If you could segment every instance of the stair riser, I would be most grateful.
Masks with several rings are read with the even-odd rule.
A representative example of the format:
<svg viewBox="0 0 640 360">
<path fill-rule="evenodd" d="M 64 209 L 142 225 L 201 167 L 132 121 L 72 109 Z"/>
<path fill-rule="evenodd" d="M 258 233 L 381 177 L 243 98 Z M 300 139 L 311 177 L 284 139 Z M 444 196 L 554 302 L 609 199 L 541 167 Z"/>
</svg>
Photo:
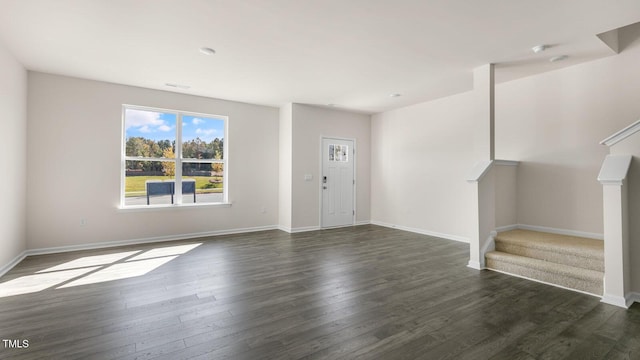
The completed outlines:
<svg viewBox="0 0 640 360">
<path fill-rule="evenodd" d="M 603 292 L 603 282 L 601 279 L 592 281 L 584 279 L 579 279 L 546 271 L 542 269 L 533 269 L 520 265 L 487 258 L 486 263 L 487 268 L 508 273 L 557 285 L 586 292 L 596 295 L 601 296 Z"/>
<path fill-rule="evenodd" d="M 603 272 L 604 270 L 604 260 L 600 257 L 588 257 L 588 254 L 581 256 L 563 253 L 555 251 L 536 248 L 501 241 L 496 238 L 495 245 L 496 251 L 499 251 L 516 255 L 543 260 L 566 265 Z"/>
</svg>

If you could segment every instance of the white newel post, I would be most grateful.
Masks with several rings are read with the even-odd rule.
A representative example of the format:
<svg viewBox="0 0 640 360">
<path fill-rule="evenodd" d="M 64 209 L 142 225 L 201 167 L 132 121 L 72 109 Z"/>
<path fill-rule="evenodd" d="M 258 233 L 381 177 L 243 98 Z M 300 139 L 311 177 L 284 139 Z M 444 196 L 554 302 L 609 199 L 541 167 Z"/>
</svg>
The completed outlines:
<svg viewBox="0 0 640 360">
<path fill-rule="evenodd" d="M 597 179 L 603 186 L 604 247 L 605 269 L 603 302 L 627 308 L 631 305 L 632 301 L 629 297 L 630 289 L 630 270 L 628 217 L 627 190 L 626 179 L 629 167 L 632 159 L 632 155 L 608 155 L 605 159 Z"/>
<path fill-rule="evenodd" d="M 485 252 L 493 250 L 493 241 L 495 225 L 495 176 L 493 166 L 493 161 L 479 161 L 475 165 L 466 180 L 473 186 L 472 201 L 472 213 L 471 217 L 472 225 L 472 230 L 470 236 L 470 255 L 468 267 L 480 270 L 485 268 Z"/>
</svg>

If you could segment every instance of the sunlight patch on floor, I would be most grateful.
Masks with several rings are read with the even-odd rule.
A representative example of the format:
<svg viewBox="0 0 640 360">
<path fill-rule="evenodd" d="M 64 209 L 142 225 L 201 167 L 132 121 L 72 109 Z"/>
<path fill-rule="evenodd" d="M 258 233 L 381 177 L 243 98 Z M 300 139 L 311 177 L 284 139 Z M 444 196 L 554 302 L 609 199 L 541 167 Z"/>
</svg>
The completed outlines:
<svg viewBox="0 0 640 360">
<path fill-rule="evenodd" d="M 0 284 L 0 297 L 4 297 L 38 292 L 77 277 L 98 269 L 100 267 L 88 267 L 86 268 L 60 271 L 38 274 L 23 276 Z"/>
<path fill-rule="evenodd" d="M 144 275 L 166 263 L 178 257 L 177 255 L 173 256 L 170 256 L 145 260 L 127 262 L 115 264 L 93 273 L 89 274 L 78 279 L 63 285 L 57 288 L 65 288 L 82 285 L 92 284 L 129 278 L 136 277 Z"/>
<path fill-rule="evenodd" d="M 110 264 L 140 252 L 140 250 L 135 251 L 121 252 L 118 253 L 99 255 L 82 257 L 44 270 L 38 271 L 40 273 L 86 267 Z"/>
<path fill-rule="evenodd" d="M 105 282 L 142 276 L 154 270 L 201 245 L 203 243 L 191 243 L 193 244 L 159 247 L 147 250 L 136 250 L 106 254 L 80 257 L 36 272 L 32 275 L 26 275 L 0 284 L 0 297 L 5 297 L 33 293 L 56 287 L 58 289 Z"/>
</svg>

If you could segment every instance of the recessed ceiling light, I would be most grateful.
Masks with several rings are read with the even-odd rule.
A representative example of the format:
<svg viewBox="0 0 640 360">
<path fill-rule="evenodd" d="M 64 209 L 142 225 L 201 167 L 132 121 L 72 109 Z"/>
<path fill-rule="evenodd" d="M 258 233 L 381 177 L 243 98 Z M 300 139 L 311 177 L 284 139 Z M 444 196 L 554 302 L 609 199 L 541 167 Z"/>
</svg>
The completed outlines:
<svg viewBox="0 0 640 360">
<path fill-rule="evenodd" d="M 398 93 L 394 93 L 389 95 L 391 97 L 398 97 L 402 96 L 402 95 Z"/>
<path fill-rule="evenodd" d="M 332 107 L 336 107 L 337 105 L 333 103 L 329 103 L 328 105 L 327 103 L 327 106 Z"/>
<path fill-rule="evenodd" d="M 565 60 L 569 57 L 566 55 L 559 55 L 561 56 L 556 56 L 549 59 L 550 62 L 555 62 Z"/>
<path fill-rule="evenodd" d="M 191 88 L 189 87 L 191 86 L 178 84 L 174 83 L 165 83 L 166 86 L 171 87 L 182 89 L 186 89 L 184 90 Z"/>
<path fill-rule="evenodd" d="M 549 47 L 546 45 L 537 45 L 532 48 L 532 51 L 535 53 L 539 53 L 544 51 Z"/>
<path fill-rule="evenodd" d="M 215 50 L 211 48 L 207 47 L 202 47 L 198 50 L 203 54 L 207 55 L 211 55 L 215 54 Z"/>
</svg>

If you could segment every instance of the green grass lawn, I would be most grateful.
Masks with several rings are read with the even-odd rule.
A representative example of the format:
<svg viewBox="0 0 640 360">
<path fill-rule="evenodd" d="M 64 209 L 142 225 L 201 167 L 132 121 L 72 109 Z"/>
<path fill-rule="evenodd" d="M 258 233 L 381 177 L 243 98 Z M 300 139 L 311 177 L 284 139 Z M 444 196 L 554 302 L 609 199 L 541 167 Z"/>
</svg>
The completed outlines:
<svg viewBox="0 0 640 360">
<path fill-rule="evenodd" d="M 142 196 L 146 195 L 145 182 L 149 180 L 170 180 L 174 178 L 166 176 L 130 176 L 125 179 L 125 197 Z M 194 177 L 186 177 L 183 179 L 195 179 L 196 183 L 196 194 L 213 193 L 222 193 L 222 183 L 212 183 L 208 180 L 214 179 L 222 181 L 222 177 L 192 176 Z"/>
</svg>

